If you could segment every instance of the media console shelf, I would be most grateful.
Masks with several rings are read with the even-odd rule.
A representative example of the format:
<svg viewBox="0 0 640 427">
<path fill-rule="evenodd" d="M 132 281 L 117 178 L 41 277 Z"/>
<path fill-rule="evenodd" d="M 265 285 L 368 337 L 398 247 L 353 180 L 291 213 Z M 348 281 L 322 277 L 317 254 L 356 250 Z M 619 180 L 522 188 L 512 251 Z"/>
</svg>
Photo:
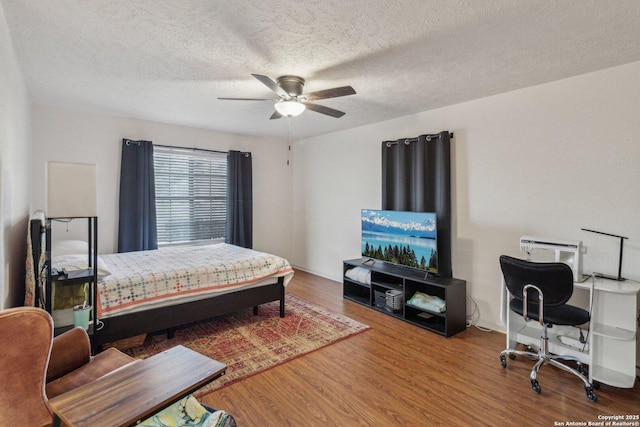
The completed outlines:
<svg viewBox="0 0 640 427">
<path fill-rule="evenodd" d="M 425 273 L 419 270 L 364 258 L 343 261 L 343 297 L 444 336 L 450 337 L 466 329 L 466 281 L 453 278 L 425 277 Z M 442 312 L 432 311 L 416 307 L 405 303 L 417 292 L 438 297 L 446 302 L 446 310 Z M 347 271 L 357 267 L 364 268 L 370 272 L 371 284 L 346 277 Z M 387 291 L 393 291 L 394 298 L 402 298 L 402 304 L 387 304 Z"/>
</svg>

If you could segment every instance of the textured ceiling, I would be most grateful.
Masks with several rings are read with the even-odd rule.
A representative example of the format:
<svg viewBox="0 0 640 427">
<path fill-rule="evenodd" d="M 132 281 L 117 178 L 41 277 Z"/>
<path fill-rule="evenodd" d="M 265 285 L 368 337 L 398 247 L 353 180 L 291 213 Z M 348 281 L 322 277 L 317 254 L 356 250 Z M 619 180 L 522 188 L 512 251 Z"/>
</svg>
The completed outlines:
<svg viewBox="0 0 640 427">
<path fill-rule="evenodd" d="M 274 109 L 270 102 L 222 101 L 216 97 L 266 98 L 273 94 L 250 74 L 265 74 L 274 79 L 286 73 L 306 78 L 305 93 L 350 84 L 358 94 L 317 102 L 348 113 L 338 119 L 307 111 L 290 121 L 293 138 L 312 136 L 372 123 L 640 60 L 640 0 L 321 0 L 237 0 L 233 1 L 177 0 L 0 0 L 25 78 L 34 103 L 61 106 L 236 133 L 281 136 L 287 135 L 287 120 L 268 120 Z"/>
</svg>

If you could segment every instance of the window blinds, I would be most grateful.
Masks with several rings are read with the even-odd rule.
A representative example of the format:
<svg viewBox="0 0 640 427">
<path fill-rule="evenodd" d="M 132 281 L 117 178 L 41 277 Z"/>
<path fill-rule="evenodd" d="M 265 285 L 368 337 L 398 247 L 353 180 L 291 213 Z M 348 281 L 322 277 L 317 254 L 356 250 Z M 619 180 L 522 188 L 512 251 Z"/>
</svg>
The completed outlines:
<svg viewBox="0 0 640 427">
<path fill-rule="evenodd" d="M 164 244 L 225 239 L 226 216 L 227 153 L 223 153 L 182 149 L 156 146 L 154 150 L 158 244 Z"/>
</svg>

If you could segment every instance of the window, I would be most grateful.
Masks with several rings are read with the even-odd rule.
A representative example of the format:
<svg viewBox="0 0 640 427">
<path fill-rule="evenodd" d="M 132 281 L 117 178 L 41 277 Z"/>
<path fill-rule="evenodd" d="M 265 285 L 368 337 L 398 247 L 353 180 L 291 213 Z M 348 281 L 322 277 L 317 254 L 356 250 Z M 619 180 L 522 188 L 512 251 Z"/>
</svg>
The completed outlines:
<svg viewBox="0 0 640 427">
<path fill-rule="evenodd" d="M 154 158 L 158 244 L 163 245 L 199 241 L 224 240 L 226 228 L 226 194 L 227 154 L 223 153 L 167 147 L 154 146 Z"/>
</svg>

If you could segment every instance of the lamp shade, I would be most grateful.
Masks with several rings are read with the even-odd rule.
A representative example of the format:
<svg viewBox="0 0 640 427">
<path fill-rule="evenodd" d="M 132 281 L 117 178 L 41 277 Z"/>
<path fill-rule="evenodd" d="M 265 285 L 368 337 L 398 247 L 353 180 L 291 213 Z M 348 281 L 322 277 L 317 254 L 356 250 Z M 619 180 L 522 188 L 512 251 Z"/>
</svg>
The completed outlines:
<svg viewBox="0 0 640 427">
<path fill-rule="evenodd" d="M 72 163 L 48 161 L 46 165 L 46 217 L 55 218 L 93 217 L 97 217 L 97 198 L 96 194 L 97 186 L 96 164 Z"/>
<path fill-rule="evenodd" d="M 275 108 L 277 112 L 284 116 L 297 116 L 301 114 L 306 108 L 304 104 L 297 101 L 290 100 L 288 101 L 280 101 L 275 104 Z"/>
</svg>

